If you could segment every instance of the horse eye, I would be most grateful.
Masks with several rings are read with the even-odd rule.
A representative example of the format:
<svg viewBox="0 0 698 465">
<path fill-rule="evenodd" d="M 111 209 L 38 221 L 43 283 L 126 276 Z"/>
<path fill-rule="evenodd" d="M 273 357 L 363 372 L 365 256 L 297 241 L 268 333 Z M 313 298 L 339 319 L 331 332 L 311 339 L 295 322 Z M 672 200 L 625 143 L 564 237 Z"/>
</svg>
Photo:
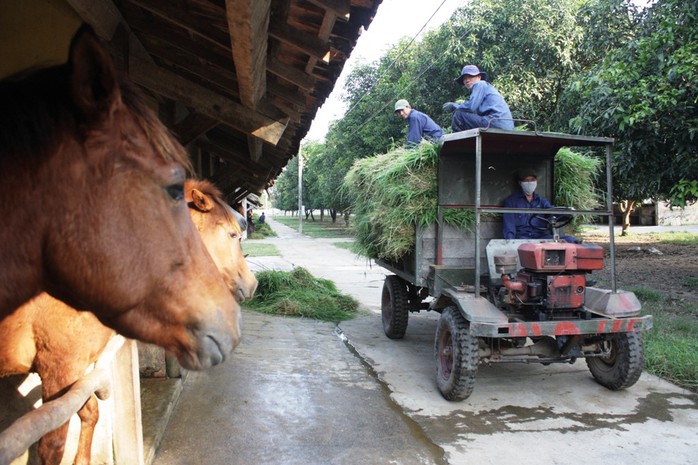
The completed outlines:
<svg viewBox="0 0 698 465">
<path fill-rule="evenodd" d="M 166 191 L 171 198 L 176 201 L 182 201 L 184 198 L 184 186 L 181 182 L 177 184 L 173 184 L 166 187 Z"/>
</svg>

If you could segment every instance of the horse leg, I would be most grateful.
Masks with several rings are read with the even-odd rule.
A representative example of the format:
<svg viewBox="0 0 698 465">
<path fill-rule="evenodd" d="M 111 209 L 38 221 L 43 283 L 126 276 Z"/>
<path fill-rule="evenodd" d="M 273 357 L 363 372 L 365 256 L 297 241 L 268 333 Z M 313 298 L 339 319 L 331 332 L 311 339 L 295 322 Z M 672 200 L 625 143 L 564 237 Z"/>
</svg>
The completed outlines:
<svg viewBox="0 0 698 465">
<path fill-rule="evenodd" d="M 39 441 L 38 446 L 38 457 L 42 465 L 59 465 L 63 457 L 67 440 L 69 425 L 69 421 L 59 427 L 43 436 Z M 55 399 L 65 394 L 72 382 L 66 380 L 63 376 L 54 372 L 49 376 L 45 371 L 38 369 L 39 374 L 42 379 L 42 397 L 44 403 Z"/>
<path fill-rule="evenodd" d="M 42 465 L 60 465 L 62 458 L 64 454 L 68 431 L 69 423 L 68 421 L 65 424 L 43 436 L 39 441 L 37 454 Z"/>
<path fill-rule="evenodd" d="M 99 416 L 99 409 L 98 402 L 95 396 L 92 394 L 83 407 L 78 411 L 78 415 L 81 421 L 81 428 L 79 438 L 77 451 L 73 465 L 90 465 L 91 459 L 91 449 L 94 432 Z"/>
</svg>

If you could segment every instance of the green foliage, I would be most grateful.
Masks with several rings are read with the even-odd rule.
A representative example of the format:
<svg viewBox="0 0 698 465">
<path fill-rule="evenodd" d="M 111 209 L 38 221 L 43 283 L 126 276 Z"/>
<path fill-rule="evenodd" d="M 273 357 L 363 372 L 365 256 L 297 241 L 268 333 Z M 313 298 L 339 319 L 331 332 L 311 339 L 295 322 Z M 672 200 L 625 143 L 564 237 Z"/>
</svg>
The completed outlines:
<svg viewBox="0 0 698 465">
<path fill-rule="evenodd" d="M 291 159 L 281 174 L 277 179 L 271 193 L 271 199 L 275 208 L 286 211 L 298 211 L 298 156 Z"/>
<path fill-rule="evenodd" d="M 263 271 L 256 274 L 258 285 L 254 298 L 244 306 L 263 313 L 278 315 L 312 318 L 324 321 L 339 322 L 355 317 L 358 310 L 358 302 L 351 297 L 338 292 L 336 286 L 332 281 L 315 277 L 304 268 L 299 267 L 290 272 L 280 271 Z"/>
<path fill-rule="evenodd" d="M 698 145 L 695 138 L 698 133 L 698 67 L 698 4 L 681 0 L 658 0 L 649 10 L 641 25 L 636 39 L 610 52 L 602 63 L 592 71 L 579 77 L 569 88 L 570 95 L 576 93 L 581 106 L 571 125 L 575 131 L 615 137 L 617 150 L 614 161 L 617 199 L 669 198 L 673 188 L 681 179 L 698 179 Z"/>
<path fill-rule="evenodd" d="M 349 191 L 339 189 L 345 174 L 356 160 L 388 151 L 405 142 L 406 124 L 392 112 L 394 102 L 401 97 L 409 100 L 413 107 L 430 115 L 441 127 L 449 128 L 451 115 L 441 110 L 443 102 L 467 99 L 468 90 L 452 82 L 464 64 L 473 63 L 488 73 L 488 78 L 507 100 L 515 118 L 535 121 L 536 130 L 570 131 L 615 137 L 617 142 L 614 163 L 614 186 L 617 199 L 667 198 L 680 180 L 698 180 L 698 147 L 694 140 L 698 129 L 698 52 L 696 3 L 679 0 L 658 0 L 649 10 L 639 10 L 631 0 L 478 0 L 458 9 L 449 21 L 409 46 L 405 38 L 378 60 L 355 68 L 348 75 L 344 96 L 348 109 L 344 117 L 332 124 L 325 140 L 308 158 L 304 197 L 307 206 L 343 211 L 356 202 Z M 287 183 L 290 190 L 281 208 L 295 209 L 297 194 L 293 183 Z M 288 169 L 289 177 L 295 178 L 295 169 Z M 287 184 L 277 183 L 277 191 Z"/>
<path fill-rule="evenodd" d="M 671 208 L 684 208 L 689 205 L 696 202 L 698 199 L 698 181 L 694 180 L 690 181 L 682 178 L 677 184 L 673 186 L 670 192 L 670 204 Z"/>
</svg>

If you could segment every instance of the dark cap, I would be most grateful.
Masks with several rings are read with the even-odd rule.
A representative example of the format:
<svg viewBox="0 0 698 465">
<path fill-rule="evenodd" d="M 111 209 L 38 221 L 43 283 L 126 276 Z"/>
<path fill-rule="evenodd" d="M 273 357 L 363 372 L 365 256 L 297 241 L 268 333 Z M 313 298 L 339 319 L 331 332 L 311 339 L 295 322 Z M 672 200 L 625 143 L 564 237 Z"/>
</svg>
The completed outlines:
<svg viewBox="0 0 698 465">
<path fill-rule="evenodd" d="M 480 75 L 485 81 L 487 78 L 487 73 L 480 71 L 477 66 L 473 65 L 465 65 L 462 69 L 460 76 L 454 80 L 459 84 L 463 85 L 464 78 L 467 74 L 467 76 L 475 76 Z"/>
<path fill-rule="evenodd" d="M 529 169 L 530 170 L 525 170 L 519 171 L 518 176 L 518 180 L 520 181 L 526 178 L 527 177 L 535 177 L 537 180 L 537 174 L 533 171 Z"/>
</svg>

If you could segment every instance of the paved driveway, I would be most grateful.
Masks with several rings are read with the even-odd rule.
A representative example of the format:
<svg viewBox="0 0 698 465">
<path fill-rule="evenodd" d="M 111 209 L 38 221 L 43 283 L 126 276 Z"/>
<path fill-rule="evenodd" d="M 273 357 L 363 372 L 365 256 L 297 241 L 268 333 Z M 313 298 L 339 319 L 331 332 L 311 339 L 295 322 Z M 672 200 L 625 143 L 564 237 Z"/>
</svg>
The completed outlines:
<svg viewBox="0 0 698 465">
<path fill-rule="evenodd" d="M 568 464 L 572 462 L 627 464 L 643 463 L 682 464 L 698 464 L 698 396 L 646 373 L 628 390 L 616 392 L 607 390 L 594 381 L 583 360 L 571 365 L 505 364 L 480 368 L 474 393 L 467 401 L 454 403 L 443 400 L 435 387 L 433 353 L 434 336 L 438 314 L 426 312 L 412 314 L 405 339 L 396 341 L 383 336 L 380 318 L 380 297 L 385 270 L 332 245 L 332 239 L 310 239 L 274 222 L 273 227 L 281 236 L 275 242 L 287 264 L 305 267 L 317 276 L 334 280 L 342 291 L 360 300 L 368 315 L 339 325 L 349 344 L 387 386 L 392 400 L 416 422 L 430 440 L 444 450 L 447 461 L 452 464 Z"/>
</svg>

